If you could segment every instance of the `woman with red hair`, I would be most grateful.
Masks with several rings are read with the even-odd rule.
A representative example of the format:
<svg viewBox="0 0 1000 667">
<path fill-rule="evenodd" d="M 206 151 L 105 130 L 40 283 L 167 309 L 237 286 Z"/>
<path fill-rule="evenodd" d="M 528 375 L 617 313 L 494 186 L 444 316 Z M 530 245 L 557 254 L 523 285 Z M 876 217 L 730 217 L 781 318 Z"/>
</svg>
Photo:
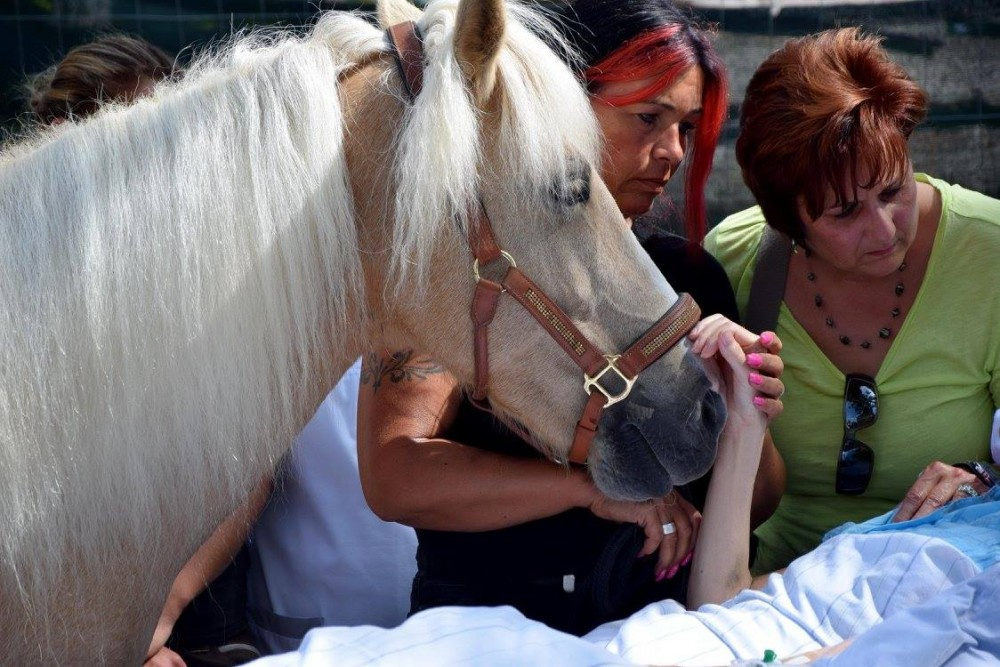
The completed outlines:
<svg viewBox="0 0 1000 667">
<path fill-rule="evenodd" d="M 459 384 L 430 359 L 409 349 L 370 355 L 364 362 L 358 420 L 359 465 L 366 499 L 380 517 L 416 527 L 418 537 L 417 572 L 412 589 L 411 613 L 441 605 L 512 605 L 529 617 L 578 635 L 605 621 L 622 617 L 656 599 L 684 598 L 707 480 L 697 480 L 663 497 L 642 502 L 614 500 L 599 492 L 583 467 L 565 467 L 541 457 L 536 450 L 463 398 Z M 600 173 L 626 220 L 647 212 L 687 158 L 686 220 L 689 236 L 700 241 L 705 229 L 704 190 L 727 105 L 726 74 L 705 30 L 666 0 L 581 0 L 570 5 L 559 28 L 582 57 L 575 65 L 588 89 L 606 143 Z M 733 297 L 721 268 L 698 246 L 678 237 L 654 236 L 643 245 L 675 290 L 691 293 L 711 320 L 708 329 L 736 315 Z M 780 359 L 767 351 L 779 345 L 772 334 L 759 338 L 741 330 L 741 342 L 758 350 L 748 358 L 757 409 L 772 416 L 780 410 Z M 758 522 L 772 511 L 783 488 L 783 469 L 771 446 L 764 447 L 754 504 Z"/>
<path fill-rule="evenodd" d="M 825 532 L 838 525 L 887 512 L 903 499 L 894 521 L 922 517 L 948 501 L 981 493 L 994 482 L 988 464 L 990 423 L 1000 402 L 1000 323 L 1000 201 L 913 171 L 908 148 L 910 134 L 926 114 L 927 96 L 889 56 L 878 39 L 850 27 L 792 40 L 762 63 L 750 81 L 743 104 L 737 159 L 759 206 L 733 215 L 712 231 L 705 245 L 725 266 L 743 309 L 758 275 L 783 289 L 783 305 L 774 300 L 775 327 L 785 344 L 787 411 L 772 427 L 775 442 L 788 466 L 788 490 L 774 516 L 757 531 L 759 542 L 755 570 L 776 570 L 818 544 Z M 757 262 L 763 239 L 788 260 L 786 270 L 777 262 Z"/>
</svg>

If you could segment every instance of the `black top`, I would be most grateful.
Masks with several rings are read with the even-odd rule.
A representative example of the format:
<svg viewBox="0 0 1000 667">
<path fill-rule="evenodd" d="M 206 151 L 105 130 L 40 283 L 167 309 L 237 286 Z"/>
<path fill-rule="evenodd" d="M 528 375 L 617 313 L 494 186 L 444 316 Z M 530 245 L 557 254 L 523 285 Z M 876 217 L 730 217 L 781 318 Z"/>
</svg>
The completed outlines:
<svg viewBox="0 0 1000 667">
<path fill-rule="evenodd" d="M 650 601 L 672 596 L 683 598 L 686 575 L 654 586 L 652 570 L 656 557 L 650 557 L 643 570 L 643 594 L 627 608 L 606 609 L 608 617 L 585 610 L 564 614 L 565 607 L 593 606 L 593 601 L 580 601 L 581 592 L 595 582 L 594 568 L 607 570 L 609 552 L 625 548 L 629 570 L 640 564 L 635 555 L 642 542 L 641 530 L 634 526 L 622 536 L 621 524 L 599 518 L 586 509 L 574 509 L 553 516 L 502 529 L 483 532 L 455 532 L 418 529 L 418 574 L 414 587 L 412 612 L 444 604 L 512 604 L 527 616 L 566 631 L 582 633 L 601 622 L 628 615 Z M 677 236 L 654 236 L 643 242 L 643 246 L 677 292 L 690 292 L 702 309 L 703 316 L 719 312 L 734 320 L 738 318 L 736 304 L 727 277 L 719 263 L 700 247 Z M 452 427 L 443 435 L 450 440 L 511 456 L 537 458 L 540 454 L 490 416 L 463 400 Z M 703 504 L 707 477 L 677 489 L 700 508 Z M 564 575 L 574 575 L 576 596 L 568 596 L 564 589 Z M 522 590 L 538 583 L 545 592 Z"/>
</svg>

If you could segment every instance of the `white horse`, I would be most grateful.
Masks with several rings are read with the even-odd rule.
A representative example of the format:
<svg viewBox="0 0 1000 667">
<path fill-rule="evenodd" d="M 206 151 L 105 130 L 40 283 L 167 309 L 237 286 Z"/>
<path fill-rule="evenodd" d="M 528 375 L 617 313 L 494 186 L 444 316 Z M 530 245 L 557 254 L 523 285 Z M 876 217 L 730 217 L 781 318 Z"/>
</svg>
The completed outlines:
<svg viewBox="0 0 1000 667">
<path fill-rule="evenodd" d="M 560 42 L 534 11 L 497 0 L 432 0 L 424 12 L 394 0 L 379 7 L 382 23 L 415 18 L 424 39 L 424 88 L 412 104 L 406 99 L 383 32 L 354 14 L 328 13 L 303 37 L 287 32 L 243 37 L 197 61 L 181 83 L 163 84 L 149 99 L 49 130 L 5 148 L 0 158 L 0 658 L 4 664 L 140 663 L 171 580 L 192 552 L 269 471 L 351 360 L 372 346 L 413 347 L 430 352 L 462 380 L 472 382 L 473 336 L 468 314 L 474 286 L 466 231 L 484 205 L 505 248 L 598 347 L 618 352 L 645 331 L 677 298 L 630 233 L 598 174 L 600 138 L 582 87 L 547 44 Z M 723 413 L 701 366 L 682 343 L 641 375 L 630 397 L 606 412 L 590 455 L 590 470 L 607 493 L 632 498 L 658 495 L 704 471 L 712 460 Z M 503 299 L 492 326 L 490 400 L 498 412 L 522 423 L 545 451 L 564 458 L 586 397 L 577 366 L 523 309 Z"/>
</svg>

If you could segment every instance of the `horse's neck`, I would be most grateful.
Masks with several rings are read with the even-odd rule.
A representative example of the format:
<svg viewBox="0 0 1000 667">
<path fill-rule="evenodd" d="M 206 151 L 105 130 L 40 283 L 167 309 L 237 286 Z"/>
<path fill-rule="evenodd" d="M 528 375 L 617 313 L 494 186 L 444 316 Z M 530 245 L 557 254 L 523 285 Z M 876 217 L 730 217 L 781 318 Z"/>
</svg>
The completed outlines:
<svg viewBox="0 0 1000 667">
<path fill-rule="evenodd" d="M 387 328 L 393 321 L 392 300 L 386 298 L 392 291 L 391 276 L 387 275 L 393 235 L 393 222 L 395 215 L 395 202 L 392 196 L 393 162 L 385 152 L 395 145 L 405 110 L 400 100 L 385 93 L 384 70 L 387 64 L 384 56 L 372 59 L 346 73 L 340 86 L 344 118 L 345 153 L 355 205 L 357 232 L 365 278 L 365 310 L 368 315 L 363 347 L 368 349 L 392 341 L 385 338 L 393 335 Z"/>
</svg>

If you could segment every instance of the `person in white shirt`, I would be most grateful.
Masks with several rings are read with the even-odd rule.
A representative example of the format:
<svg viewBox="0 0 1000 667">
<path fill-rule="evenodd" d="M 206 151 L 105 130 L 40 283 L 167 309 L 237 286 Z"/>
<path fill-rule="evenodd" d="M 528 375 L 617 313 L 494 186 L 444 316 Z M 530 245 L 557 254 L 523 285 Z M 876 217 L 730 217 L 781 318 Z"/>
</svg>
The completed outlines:
<svg viewBox="0 0 1000 667">
<path fill-rule="evenodd" d="M 358 361 L 345 374 L 298 437 L 275 484 L 275 489 L 249 539 L 251 562 L 248 584 L 248 615 L 251 629 L 261 646 L 272 652 L 295 650 L 305 633 L 314 627 L 334 625 L 372 625 L 389 628 L 402 623 L 409 608 L 409 589 L 416 570 L 414 529 L 381 520 L 370 511 L 360 488 L 356 446 L 356 418 L 360 365 Z"/>
</svg>

